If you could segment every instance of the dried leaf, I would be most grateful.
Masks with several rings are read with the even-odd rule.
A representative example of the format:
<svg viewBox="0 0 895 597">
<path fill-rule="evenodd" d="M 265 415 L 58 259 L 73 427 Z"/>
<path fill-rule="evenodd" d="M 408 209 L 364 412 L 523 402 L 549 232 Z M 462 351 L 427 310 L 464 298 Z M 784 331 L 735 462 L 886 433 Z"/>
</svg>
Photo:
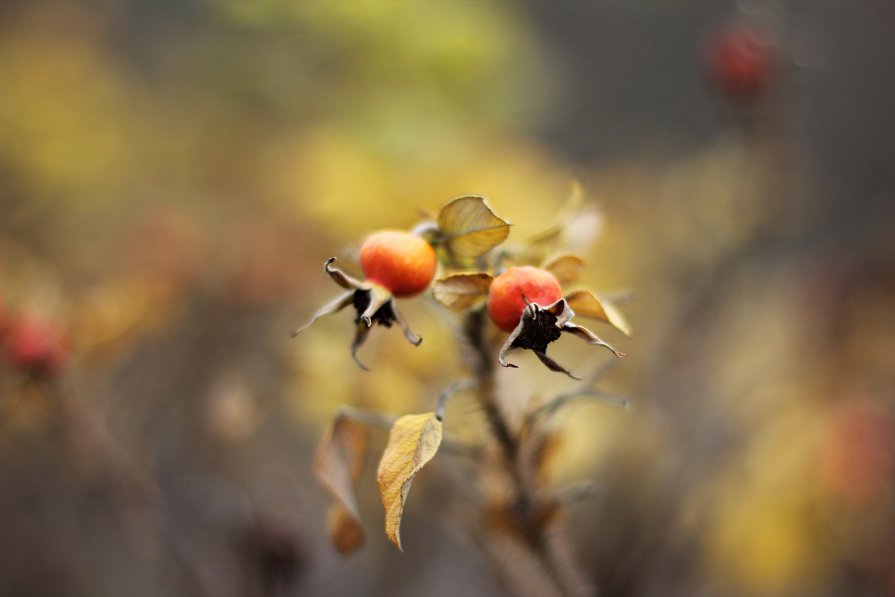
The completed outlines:
<svg viewBox="0 0 895 597">
<path fill-rule="evenodd" d="M 437 221 L 449 254 L 467 258 L 478 257 L 504 241 L 509 233 L 510 225 L 494 213 L 483 197 L 473 196 L 456 198 L 439 211 Z"/>
<path fill-rule="evenodd" d="M 626 319 L 618 308 L 606 297 L 587 290 L 578 290 L 569 294 L 566 299 L 575 314 L 585 317 L 601 320 L 607 322 L 627 336 L 631 337 L 631 329 Z"/>
<path fill-rule="evenodd" d="M 585 262 L 581 257 L 571 254 L 561 254 L 549 260 L 542 268 L 553 274 L 562 285 L 578 281 L 585 267 Z"/>
<path fill-rule="evenodd" d="M 450 309 L 459 311 L 467 309 L 475 305 L 482 300 L 486 299 L 493 278 L 490 274 L 482 272 L 464 273 L 451 275 L 436 281 L 433 286 L 433 292 L 435 299 Z"/>
<path fill-rule="evenodd" d="M 401 550 L 400 525 L 405 503 L 415 475 L 437 453 L 442 437 L 442 423 L 433 412 L 424 414 L 406 415 L 397 420 L 391 430 L 389 440 L 377 472 L 377 482 L 386 514 L 386 535 Z"/>
<path fill-rule="evenodd" d="M 357 548 L 363 540 L 363 529 L 360 521 L 356 499 L 354 493 L 354 483 L 361 474 L 368 443 L 368 433 L 366 428 L 360 423 L 341 414 L 336 417 L 320 442 L 314 466 L 315 476 L 331 495 L 334 500 L 334 506 L 342 510 L 338 513 L 330 512 L 330 525 L 331 539 L 338 550 L 344 554 L 351 552 L 342 550 L 351 543 Z M 352 533 L 356 535 L 360 534 L 360 539 L 348 540 Z M 348 522 L 344 518 L 350 518 L 354 523 Z"/>
<path fill-rule="evenodd" d="M 364 541 L 364 531 L 357 518 L 339 502 L 335 502 L 329 508 L 327 517 L 328 531 L 332 542 L 339 553 L 344 556 L 349 555 L 361 547 Z"/>
</svg>

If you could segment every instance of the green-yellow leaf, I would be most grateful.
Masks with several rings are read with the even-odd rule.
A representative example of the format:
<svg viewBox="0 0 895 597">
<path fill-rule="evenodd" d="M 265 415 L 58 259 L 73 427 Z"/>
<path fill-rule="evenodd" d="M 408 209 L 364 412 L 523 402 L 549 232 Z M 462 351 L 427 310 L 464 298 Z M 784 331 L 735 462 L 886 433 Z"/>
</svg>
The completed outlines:
<svg viewBox="0 0 895 597">
<path fill-rule="evenodd" d="M 578 290 L 569 294 L 566 299 L 570 307 L 576 315 L 601 320 L 610 324 L 627 336 L 631 336 L 631 328 L 621 311 L 607 298 L 587 290 Z"/>
<path fill-rule="evenodd" d="M 585 262 L 581 257 L 571 254 L 561 254 L 549 260 L 542 268 L 552 273 L 562 285 L 578 281 L 585 267 Z"/>
<path fill-rule="evenodd" d="M 490 274 L 483 272 L 467 273 L 454 274 L 435 281 L 433 288 L 433 295 L 440 303 L 453 310 L 461 311 L 470 308 L 486 298 L 493 278 Z"/>
<path fill-rule="evenodd" d="M 368 431 L 362 424 L 340 414 L 333 422 L 320 442 L 314 466 L 314 474 L 331 495 L 334 501 L 329 514 L 329 527 L 331 540 L 339 552 L 346 555 L 359 547 L 363 543 L 364 532 L 360 520 L 354 490 L 354 483 L 361 474 L 368 443 Z"/>
<path fill-rule="evenodd" d="M 442 208 L 438 215 L 437 222 L 447 249 L 449 253 L 459 257 L 470 258 L 478 257 L 504 241 L 509 233 L 510 225 L 494 213 L 483 197 L 467 196 L 455 199 Z"/>
<path fill-rule="evenodd" d="M 433 412 L 400 417 L 395 423 L 391 430 L 388 443 L 381 459 L 377 473 L 377 481 L 386 515 L 386 535 L 401 550 L 400 525 L 405 504 L 415 475 L 436 453 L 440 445 L 442 437 L 442 423 Z"/>
</svg>

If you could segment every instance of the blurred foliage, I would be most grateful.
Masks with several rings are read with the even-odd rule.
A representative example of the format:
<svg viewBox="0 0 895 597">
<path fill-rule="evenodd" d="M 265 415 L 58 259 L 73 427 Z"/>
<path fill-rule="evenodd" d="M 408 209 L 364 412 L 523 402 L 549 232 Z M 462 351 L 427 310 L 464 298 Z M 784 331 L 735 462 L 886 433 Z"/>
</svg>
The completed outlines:
<svg viewBox="0 0 895 597">
<path fill-rule="evenodd" d="M 60 380 L 32 380 L 5 360 L 0 370 L 0 531 L 12 546 L 0 559 L 0 595 L 121 595 L 419 594 L 421 587 L 451 586 L 444 594 L 489 595 L 499 591 L 460 531 L 415 533 L 414 517 L 450 527 L 463 465 L 417 480 L 403 538 L 421 547 L 401 557 L 372 532 L 362 554 L 340 561 L 325 540 L 325 497 L 311 481 L 312 446 L 339 405 L 348 403 L 403 414 L 427 408 L 461 368 L 452 348 L 452 318 L 426 297 L 403 307 L 425 343 L 413 350 L 395 330 L 372 336 L 361 354 L 375 374 L 358 371 L 343 345 L 351 324 L 333 317 L 293 342 L 287 335 L 331 291 L 320 264 L 334 254 L 348 271 L 360 237 L 379 227 L 408 227 L 455 195 L 482 194 L 514 224 L 509 243 L 527 240 L 551 227 L 577 175 L 603 233 L 586 255 L 585 282 L 601 289 L 633 290 L 632 340 L 608 333 L 631 356 L 605 378 L 606 389 L 632 398 L 632 413 L 580 400 L 555 417 L 565 431 L 553 459 L 552 486 L 592 475 L 602 493 L 568 513 L 580 561 L 606 594 L 823 595 L 891 593 L 895 587 L 893 484 L 895 473 L 895 298 L 890 188 L 881 187 L 876 202 L 842 194 L 810 160 L 842 138 L 816 133 L 795 138 L 802 111 L 843 108 L 836 98 L 807 107 L 797 97 L 825 91 L 811 74 L 785 73 L 810 84 L 784 84 L 749 118 L 716 105 L 717 129 L 697 142 L 679 143 L 654 131 L 654 143 L 635 155 L 573 156 L 545 131 L 585 88 L 556 63 L 556 48 L 576 27 L 551 31 L 538 24 L 536 7 L 504 1 L 357 2 L 80 0 L 75 2 L 13 1 L 0 9 L 0 352 L 9 355 L 6 330 L 21 312 L 54 319 L 67 329 L 71 359 Z M 571 388 L 520 354 L 520 371 L 502 371 L 499 380 L 511 412 Z M 461 395 L 450 403 L 447 432 L 464 439 L 480 438 L 482 413 Z M 571 341 L 557 343 L 557 359 L 574 369 L 596 364 Z M 607 2 L 609 15 L 648 14 L 659 23 L 668 8 Z M 857 46 L 820 36 L 821 56 L 878 46 L 870 34 Z M 371 527 L 382 523 L 376 494 L 359 495 L 361 518 Z M 596 103 L 585 110 L 612 124 L 614 103 Z M 602 41 L 631 56 L 632 38 L 621 34 Z M 698 40 L 688 38 L 687 69 L 699 69 Z M 881 133 L 876 158 L 887 155 L 892 141 Z M 637 81 L 660 73 L 636 71 L 617 74 Z M 839 21 L 820 12 L 820 31 Z M 806 42 L 793 34 L 794 56 Z M 601 59 L 595 48 L 580 61 Z"/>
</svg>

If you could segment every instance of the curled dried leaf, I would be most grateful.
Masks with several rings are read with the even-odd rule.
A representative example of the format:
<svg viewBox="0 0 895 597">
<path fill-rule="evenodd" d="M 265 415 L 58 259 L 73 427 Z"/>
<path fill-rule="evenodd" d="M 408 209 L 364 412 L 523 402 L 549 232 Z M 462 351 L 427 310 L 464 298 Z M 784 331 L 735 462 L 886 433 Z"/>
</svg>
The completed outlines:
<svg viewBox="0 0 895 597">
<path fill-rule="evenodd" d="M 334 501 L 333 508 L 338 507 L 341 511 L 334 513 L 331 508 L 330 517 L 331 539 L 338 550 L 344 554 L 351 553 L 345 548 L 353 544 L 356 549 L 363 541 L 363 532 L 354 491 L 354 484 L 362 471 L 368 443 L 368 433 L 366 428 L 360 423 L 340 414 L 335 418 L 323 437 L 319 445 L 314 466 L 314 473 L 318 480 L 330 494 Z M 359 535 L 358 539 L 347 540 L 352 535 Z"/>
<path fill-rule="evenodd" d="M 573 254 L 561 254 L 547 261 L 542 268 L 553 274 L 560 283 L 562 285 L 573 283 L 578 281 L 585 267 L 585 261 L 580 257 Z"/>
<path fill-rule="evenodd" d="M 470 308 L 487 298 L 488 292 L 493 279 L 493 275 L 483 272 L 463 273 L 451 275 L 435 281 L 433 288 L 433 294 L 436 300 L 451 309 L 459 311 Z"/>
<path fill-rule="evenodd" d="M 577 315 L 600 320 L 608 323 L 627 336 L 631 337 L 631 328 L 625 317 L 612 301 L 603 296 L 584 289 L 571 292 L 566 298 L 570 306 Z"/>
<path fill-rule="evenodd" d="M 436 454 L 442 440 L 442 423 L 434 412 L 400 417 L 395 423 L 391 430 L 388 443 L 381 459 L 377 473 L 377 481 L 386 515 L 386 535 L 401 551 L 400 525 L 406 501 L 413 479 L 420 469 Z"/>
<path fill-rule="evenodd" d="M 510 224 L 495 214 L 483 197 L 475 196 L 468 196 L 455 199 L 442 208 L 438 215 L 437 221 L 444 245 L 450 255 L 466 258 L 478 257 L 504 241 L 509 234 Z"/>
</svg>

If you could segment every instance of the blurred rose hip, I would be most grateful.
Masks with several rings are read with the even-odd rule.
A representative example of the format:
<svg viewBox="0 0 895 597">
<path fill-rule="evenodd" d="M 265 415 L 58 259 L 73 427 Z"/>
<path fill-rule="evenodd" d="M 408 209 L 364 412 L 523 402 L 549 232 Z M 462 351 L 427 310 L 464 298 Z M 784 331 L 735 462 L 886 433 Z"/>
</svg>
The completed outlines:
<svg viewBox="0 0 895 597">
<path fill-rule="evenodd" d="M 57 374 L 67 360 L 67 333 L 60 324 L 52 320 L 29 314 L 20 315 L 9 325 L 6 346 L 7 358 L 14 367 L 38 375 L 52 375 Z"/>
<path fill-rule="evenodd" d="M 719 28 L 711 33 L 704 49 L 707 74 L 710 82 L 717 91 L 728 100 L 742 103 L 754 101 L 766 93 L 773 81 L 775 56 L 773 42 L 770 36 L 756 27 L 740 23 Z"/>
</svg>

